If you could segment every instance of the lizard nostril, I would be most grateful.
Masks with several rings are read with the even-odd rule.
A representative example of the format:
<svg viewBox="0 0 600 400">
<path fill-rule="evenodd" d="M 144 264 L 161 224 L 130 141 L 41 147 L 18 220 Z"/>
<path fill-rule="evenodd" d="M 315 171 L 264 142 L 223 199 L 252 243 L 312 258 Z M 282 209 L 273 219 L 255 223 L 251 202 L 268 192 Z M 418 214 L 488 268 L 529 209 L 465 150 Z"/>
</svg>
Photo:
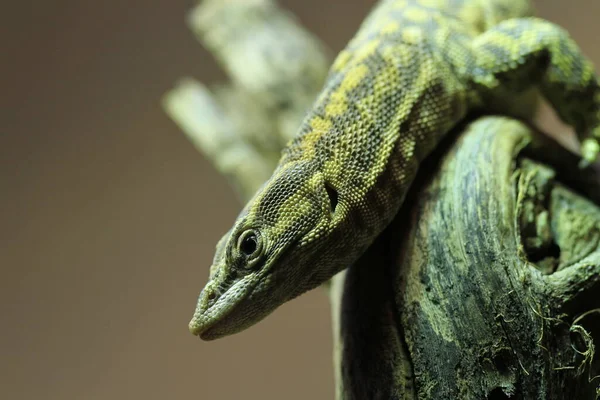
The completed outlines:
<svg viewBox="0 0 600 400">
<path fill-rule="evenodd" d="M 216 295 L 214 291 L 210 291 L 207 296 L 207 297 L 209 301 L 213 301 L 215 299 Z"/>
</svg>

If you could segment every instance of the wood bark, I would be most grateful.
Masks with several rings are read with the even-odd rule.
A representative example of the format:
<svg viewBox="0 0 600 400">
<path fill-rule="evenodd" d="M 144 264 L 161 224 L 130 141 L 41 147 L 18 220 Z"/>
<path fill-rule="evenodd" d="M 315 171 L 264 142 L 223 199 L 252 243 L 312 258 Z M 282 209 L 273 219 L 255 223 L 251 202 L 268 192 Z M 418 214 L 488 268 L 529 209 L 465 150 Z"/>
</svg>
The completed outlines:
<svg viewBox="0 0 600 400">
<path fill-rule="evenodd" d="M 577 157 L 517 121 L 499 117 L 484 117 L 459 128 L 424 165 L 400 214 L 356 265 L 352 265 L 336 286 L 340 296 L 339 363 L 341 381 L 337 397 L 350 399 L 596 399 L 600 385 L 600 360 L 594 349 L 600 337 L 600 178 L 596 170 L 579 170 Z"/>
</svg>

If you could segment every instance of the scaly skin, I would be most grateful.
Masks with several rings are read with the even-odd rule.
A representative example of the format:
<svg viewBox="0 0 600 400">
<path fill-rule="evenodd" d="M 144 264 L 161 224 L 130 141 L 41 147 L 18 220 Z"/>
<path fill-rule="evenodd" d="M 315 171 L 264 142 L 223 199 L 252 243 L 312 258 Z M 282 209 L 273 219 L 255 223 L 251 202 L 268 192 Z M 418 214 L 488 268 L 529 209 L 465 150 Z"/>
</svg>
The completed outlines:
<svg viewBox="0 0 600 400">
<path fill-rule="evenodd" d="M 509 113 L 509 105 L 521 102 L 525 90 L 536 88 L 549 100 L 564 121 L 574 126 L 581 140 L 584 160 L 589 163 L 597 157 L 600 135 L 600 87 L 593 67 L 563 30 L 548 22 L 529 17 L 529 2 L 522 0 L 390 0 L 381 2 L 366 20 L 355 37 L 336 59 L 323 89 L 296 136 L 286 148 L 275 172 L 244 209 L 229 232 L 219 242 L 208 282 L 200 295 L 189 330 L 203 339 L 213 339 L 238 332 L 261 320 L 281 304 L 323 283 L 356 260 L 396 215 L 415 176 L 418 166 L 448 131 L 473 110 Z"/>
</svg>

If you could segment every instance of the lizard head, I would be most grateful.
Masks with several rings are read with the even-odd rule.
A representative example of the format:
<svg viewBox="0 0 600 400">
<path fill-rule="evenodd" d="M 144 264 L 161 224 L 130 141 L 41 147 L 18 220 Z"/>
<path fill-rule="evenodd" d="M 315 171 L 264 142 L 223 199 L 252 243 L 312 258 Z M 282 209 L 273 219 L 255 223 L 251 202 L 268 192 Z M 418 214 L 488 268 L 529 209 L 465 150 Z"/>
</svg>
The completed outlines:
<svg viewBox="0 0 600 400">
<path fill-rule="evenodd" d="M 337 204 L 337 192 L 326 184 L 322 173 L 309 162 L 300 161 L 286 164 L 276 170 L 271 178 L 258 192 L 239 215 L 233 227 L 218 243 L 208 282 L 200 294 L 194 315 L 189 324 L 190 331 L 205 340 L 214 339 L 241 331 L 262 319 L 283 303 L 317 286 L 338 271 L 325 272 L 320 266 L 328 255 L 331 242 L 326 240 L 333 230 L 333 211 Z M 336 264 L 329 259 L 326 265 Z"/>
</svg>

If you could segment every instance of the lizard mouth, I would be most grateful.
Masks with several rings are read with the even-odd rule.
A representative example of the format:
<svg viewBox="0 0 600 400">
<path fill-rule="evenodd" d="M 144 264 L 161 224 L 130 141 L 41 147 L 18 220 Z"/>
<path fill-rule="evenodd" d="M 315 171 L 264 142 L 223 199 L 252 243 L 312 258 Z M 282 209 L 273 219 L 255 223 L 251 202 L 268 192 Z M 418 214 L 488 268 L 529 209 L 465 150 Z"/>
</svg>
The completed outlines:
<svg viewBox="0 0 600 400">
<path fill-rule="evenodd" d="M 263 305 L 259 307 L 252 303 L 258 301 L 250 295 L 257 295 L 256 289 L 260 281 L 272 274 L 270 267 L 283 255 L 285 249 L 280 249 L 267 264 L 267 266 L 254 273 L 250 273 L 234 283 L 224 291 L 219 288 L 218 277 L 208 283 L 200 294 L 194 314 L 188 326 L 190 332 L 204 340 L 211 340 L 236 333 L 247 328 L 270 313 L 274 307 Z M 296 244 L 294 240 L 290 245 Z M 270 291 L 269 296 L 274 295 Z M 257 294 L 260 298 L 263 294 Z"/>
<path fill-rule="evenodd" d="M 190 332 L 204 340 L 214 339 L 227 334 L 227 332 L 220 332 L 219 326 L 223 324 L 227 325 L 228 316 L 235 308 L 249 296 L 256 284 L 256 280 L 250 274 L 228 288 L 224 293 L 220 294 L 216 283 L 209 282 L 200 294 L 194 314 L 188 326 Z"/>
</svg>

